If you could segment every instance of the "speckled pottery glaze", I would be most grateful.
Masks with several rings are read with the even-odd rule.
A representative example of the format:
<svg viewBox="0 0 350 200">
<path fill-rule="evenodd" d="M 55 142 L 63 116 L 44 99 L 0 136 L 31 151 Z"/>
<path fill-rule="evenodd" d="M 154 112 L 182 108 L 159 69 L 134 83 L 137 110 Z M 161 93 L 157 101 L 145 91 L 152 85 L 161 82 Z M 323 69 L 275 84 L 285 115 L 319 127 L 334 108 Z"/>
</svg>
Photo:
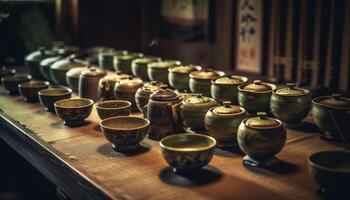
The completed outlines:
<svg viewBox="0 0 350 200">
<path fill-rule="evenodd" d="M 56 113 L 62 120 L 64 120 L 65 125 L 70 126 L 78 126 L 84 124 L 84 121 L 91 113 L 94 101 L 90 99 L 82 98 L 74 98 L 70 99 L 66 99 L 55 102 L 54 105 Z"/>
<path fill-rule="evenodd" d="M 131 103 L 127 101 L 119 100 L 111 100 L 107 101 L 100 102 L 96 105 L 96 109 L 99 116 L 102 120 L 110 117 L 121 116 L 126 116 L 130 115 L 131 109 Z"/>
<path fill-rule="evenodd" d="M 142 87 L 138 89 L 135 95 L 135 101 L 138 108 L 141 112 L 144 112 L 144 107 L 147 105 L 150 98 L 150 95 L 160 89 L 162 84 L 158 83 L 154 81 L 149 82 L 151 83 L 146 84 Z"/>
<path fill-rule="evenodd" d="M 144 81 L 149 81 L 148 72 L 148 64 L 153 63 L 151 62 L 156 62 L 161 60 L 159 57 L 147 56 L 139 58 L 133 60 L 132 63 L 131 70 L 132 68 L 132 74 L 135 76 L 137 76 Z"/>
<path fill-rule="evenodd" d="M 68 88 L 47 88 L 49 89 L 40 90 L 38 93 L 39 99 L 41 104 L 46 107 L 46 110 L 50 112 L 55 112 L 54 105 L 55 102 L 60 100 L 67 99 L 71 98 L 72 92 L 72 90 Z"/>
<path fill-rule="evenodd" d="M 189 78 L 190 80 L 189 74 L 192 72 L 201 70 L 203 68 L 200 66 L 193 65 L 189 64 L 191 65 L 183 65 L 171 67 L 167 70 L 169 71 L 168 75 L 168 79 L 170 86 L 180 92 L 189 91 L 190 91 L 189 84 Z"/>
<path fill-rule="evenodd" d="M 149 130 L 149 126 L 150 122 L 145 118 L 129 116 L 116 116 L 118 117 L 113 117 L 105 119 L 100 123 L 101 128 L 104 135 L 107 140 L 112 143 L 112 148 L 117 151 L 130 151 L 135 150 L 140 147 L 140 143 L 146 136 Z"/>
<path fill-rule="evenodd" d="M 259 167 L 267 167 L 272 165 L 276 163 L 275 155 L 282 150 L 285 144 L 286 140 L 286 130 L 283 124 L 280 120 L 274 118 L 266 117 L 267 114 L 264 112 L 259 112 L 256 117 L 245 119 L 242 121 L 238 129 L 237 137 L 238 143 L 240 148 L 246 155 L 243 160 L 245 164 L 252 166 Z"/>
<path fill-rule="evenodd" d="M 154 81 L 161 82 L 159 83 L 169 84 L 168 77 L 168 70 L 170 67 L 177 66 L 181 64 L 181 62 L 177 60 L 162 60 L 162 61 L 150 63 L 148 64 L 147 71 L 149 79 L 149 80 Z"/>
<path fill-rule="evenodd" d="M 217 147 L 222 148 L 232 148 L 237 146 L 237 131 L 239 126 L 243 119 L 247 118 L 247 113 L 246 115 L 245 109 L 239 106 L 231 105 L 231 102 L 227 101 L 224 101 L 222 106 L 213 107 L 206 113 L 204 121 L 205 122 L 205 126 L 208 131 L 208 135 L 209 135 L 216 139 L 217 143 Z"/>
<path fill-rule="evenodd" d="M 47 81 L 30 81 L 28 82 L 20 83 L 18 86 L 20 94 L 25 97 L 25 101 L 28 102 L 38 102 L 39 100 L 38 93 L 40 90 L 47 89 L 49 86 L 49 82 Z"/>
<path fill-rule="evenodd" d="M 266 112 L 268 113 L 270 109 L 270 101 L 272 93 L 273 90 L 277 88 L 274 84 L 264 83 L 259 80 L 256 80 L 252 83 L 248 83 L 242 84 L 238 86 L 238 102 L 240 106 L 244 107 L 249 114 L 255 114 L 258 112 Z"/>
<path fill-rule="evenodd" d="M 237 105 L 238 103 L 238 89 L 237 89 L 239 85 L 247 82 L 248 78 L 243 76 L 239 76 L 227 75 L 228 76 L 221 77 L 211 81 L 211 96 L 219 103 L 223 103 L 223 101 L 231 101 L 233 105 L 234 104 Z"/>
<path fill-rule="evenodd" d="M 164 138 L 160 141 L 160 145 L 163 157 L 175 173 L 180 173 L 189 171 L 198 170 L 205 166 L 210 162 L 213 157 L 216 141 L 215 139 L 209 136 L 198 134 L 178 134 L 176 135 L 172 135 Z"/>
<path fill-rule="evenodd" d="M 131 64 L 132 66 L 132 61 L 135 59 L 142 57 L 144 55 L 141 53 L 136 53 L 128 52 L 127 54 L 121 55 L 115 55 L 114 57 L 113 64 L 115 71 L 120 71 L 123 73 L 130 75 L 132 75 Z"/>
<path fill-rule="evenodd" d="M 189 84 L 190 91 L 193 93 L 197 93 L 202 94 L 205 96 L 211 97 L 211 81 L 217 78 L 225 75 L 225 73 L 221 71 L 215 71 L 211 69 L 206 69 L 199 71 L 191 72 L 189 76 L 190 77 Z"/>
<path fill-rule="evenodd" d="M 128 101 L 132 103 L 132 108 L 131 106 L 132 111 L 137 111 L 138 109 L 136 105 L 135 96 L 137 90 L 143 86 L 143 83 L 141 79 L 137 77 L 132 77 L 130 76 L 129 78 L 118 81 L 116 83 L 114 87 L 114 92 L 116 99 Z"/>
<path fill-rule="evenodd" d="M 114 91 L 114 87 L 117 81 L 118 82 L 120 80 L 126 79 L 130 77 L 130 75 L 124 74 L 122 72 L 118 71 L 116 72 L 108 72 L 106 76 L 100 79 L 99 82 L 98 93 L 101 101 L 110 100 L 115 100 L 116 98 Z"/>
<path fill-rule="evenodd" d="M 307 116 L 310 111 L 311 107 L 311 96 L 309 91 L 305 89 L 295 87 L 295 84 L 291 83 L 287 83 L 287 87 L 274 90 L 271 97 L 270 106 L 271 111 L 274 116 L 282 121 L 286 126 L 286 127 L 293 128 L 299 127 L 301 125 L 300 121 Z"/>
<path fill-rule="evenodd" d="M 6 90 L 7 90 L 10 95 L 19 95 L 18 84 L 26 82 L 28 82 L 32 79 L 31 75 L 25 74 L 16 74 L 12 76 L 5 76 L 1 78 L 2 84 Z"/>
</svg>

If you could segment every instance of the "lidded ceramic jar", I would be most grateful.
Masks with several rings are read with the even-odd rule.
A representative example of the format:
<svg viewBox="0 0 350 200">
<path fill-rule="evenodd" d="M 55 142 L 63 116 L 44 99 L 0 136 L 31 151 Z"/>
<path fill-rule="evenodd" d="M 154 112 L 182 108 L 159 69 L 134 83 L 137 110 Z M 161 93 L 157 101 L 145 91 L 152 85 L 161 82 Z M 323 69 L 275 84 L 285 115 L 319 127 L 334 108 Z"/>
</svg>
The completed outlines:
<svg viewBox="0 0 350 200">
<path fill-rule="evenodd" d="M 154 81 L 161 82 L 159 83 L 169 84 L 168 77 L 168 70 L 170 67 L 177 66 L 181 64 L 181 62 L 177 60 L 161 60 L 163 61 L 149 63 L 148 65 L 148 69 L 147 69 L 149 80 Z"/>
<path fill-rule="evenodd" d="M 198 95 L 191 96 L 187 98 L 182 101 L 181 110 L 181 116 L 183 125 L 185 129 L 189 132 L 205 130 L 204 118 L 209 109 L 218 105 L 218 103 L 213 99 L 209 97 L 204 96 L 201 94 L 196 94 Z"/>
<path fill-rule="evenodd" d="M 100 79 L 99 84 L 99 96 L 101 101 L 110 100 L 114 100 L 116 99 L 114 91 L 114 87 L 116 82 L 120 80 L 129 78 L 131 76 L 129 75 L 121 73 L 123 72 L 118 71 L 116 72 L 110 72 L 104 77 Z"/>
<path fill-rule="evenodd" d="M 330 96 L 323 96 L 312 99 L 312 114 L 316 124 L 322 131 L 322 137 L 339 142 L 344 142 L 348 144 L 350 143 L 350 99 L 344 97 L 339 94 L 333 94 Z"/>
<path fill-rule="evenodd" d="M 238 101 L 239 105 L 245 108 L 248 113 L 253 114 L 257 113 L 258 112 L 269 112 L 270 106 L 270 101 L 272 93 L 272 92 L 276 87 L 275 85 L 267 83 L 262 82 L 259 80 L 254 80 L 254 82 L 252 83 L 248 83 L 242 84 L 238 86 Z"/>
<path fill-rule="evenodd" d="M 237 105 L 238 103 L 238 89 L 237 89 L 239 85 L 247 82 L 248 78 L 243 76 L 239 76 L 227 75 L 228 76 L 221 77 L 214 80 L 212 80 L 211 89 L 211 96 L 219 103 L 223 103 L 223 101 L 231 101 L 233 105 L 234 104 Z"/>
<path fill-rule="evenodd" d="M 33 78 L 34 79 L 41 80 L 45 80 L 40 71 L 40 62 L 46 58 L 56 55 L 56 53 L 55 52 L 46 50 L 45 47 L 39 47 L 38 50 L 31 53 L 25 57 L 25 64 L 29 69 L 30 74 Z"/>
<path fill-rule="evenodd" d="M 134 77 L 130 76 L 129 78 L 120 80 L 115 83 L 114 90 L 115 95 L 116 99 L 120 100 L 124 100 L 128 101 L 132 103 L 132 109 L 133 111 L 137 111 L 138 109 L 136 105 L 135 98 L 136 91 L 143 86 L 143 83 L 141 79 L 137 77 Z"/>
<path fill-rule="evenodd" d="M 225 73 L 221 71 L 215 71 L 211 69 L 203 69 L 205 70 L 191 72 L 189 76 L 190 77 L 189 84 L 190 91 L 194 93 L 199 93 L 209 97 L 211 96 L 211 81 L 219 77 L 224 76 Z"/>
<path fill-rule="evenodd" d="M 88 69 L 88 66 L 84 67 L 79 67 L 73 68 L 68 71 L 67 70 L 66 77 L 67 86 L 71 88 L 73 92 L 78 93 L 79 87 L 79 79 L 80 75 L 84 70 Z"/>
<path fill-rule="evenodd" d="M 114 57 L 120 55 L 126 55 L 127 53 L 127 51 L 125 50 L 121 50 L 117 51 L 113 51 L 101 52 L 98 54 L 98 66 L 102 68 L 103 69 L 111 71 L 115 71 L 114 66 Z"/>
<path fill-rule="evenodd" d="M 179 108 L 181 101 L 178 96 L 175 92 L 167 88 L 167 85 L 162 85 L 161 88 L 152 94 L 146 108 L 146 117 L 150 122 L 150 131 L 148 135 L 150 139 L 159 140 L 167 136 L 178 133 L 182 133 L 182 125 L 181 120 L 179 114 Z"/>
<path fill-rule="evenodd" d="M 243 119 L 247 118 L 247 115 L 244 108 L 235 105 L 231 105 L 231 101 L 224 101 L 222 106 L 213 107 L 206 113 L 204 121 L 205 122 L 205 126 L 208 131 L 208 135 L 214 137 L 217 141 L 217 146 L 220 148 L 231 148 L 237 146 L 237 131 L 239 126 Z"/>
<path fill-rule="evenodd" d="M 142 87 L 138 89 L 135 95 L 135 101 L 138 108 L 141 112 L 144 112 L 144 108 L 148 103 L 151 94 L 159 90 L 160 89 L 162 84 L 159 83 L 155 81 L 151 81 L 151 82 L 146 84 Z"/>
<path fill-rule="evenodd" d="M 145 57 L 138 58 L 133 60 L 132 63 L 131 67 L 132 73 L 134 76 L 138 76 L 139 77 L 144 81 L 149 81 L 148 74 L 148 64 L 154 62 L 156 62 L 162 60 L 158 57 L 149 56 L 145 56 Z"/>
<path fill-rule="evenodd" d="M 40 72 L 44 79 L 48 81 L 53 82 L 50 71 L 51 71 L 51 66 L 56 62 L 62 59 L 65 59 L 61 56 L 59 55 L 57 56 L 50 57 L 43 59 L 40 63 Z"/>
<path fill-rule="evenodd" d="M 144 55 L 141 53 L 132 53 L 128 52 L 130 53 L 119 55 L 115 55 L 114 57 L 113 64 L 114 68 L 116 71 L 120 71 L 123 73 L 127 74 L 132 75 L 131 64 L 132 66 L 132 61 L 135 59 L 142 57 Z"/>
<path fill-rule="evenodd" d="M 63 59 L 56 62 L 50 67 L 50 72 L 51 78 L 55 84 L 60 85 L 68 86 L 67 82 L 66 81 L 66 74 L 70 69 L 78 67 L 84 67 L 87 65 L 81 61 L 76 59 L 72 57 L 64 59 Z"/>
<path fill-rule="evenodd" d="M 7 68 L 3 66 L 3 67 L 0 68 L 0 86 L 1 84 L 1 78 L 7 76 L 11 76 L 16 74 L 16 69 Z"/>
<path fill-rule="evenodd" d="M 300 125 L 300 121 L 306 117 L 310 111 L 311 107 L 311 96 L 309 91 L 305 89 L 295 87 L 295 83 L 288 83 L 286 87 L 274 90 L 271 97 L 270 106 L 271 111 L 274 116 L 284 122 L 287 127 L 297 127 Z"/>
<path fill-rule="evenodd" d="M 240 148 L 246 155 L 243 160 L 245 164 L 253 166 L 270 166 L 276 163 L 275 155 L 281 151 L 285 144 L 286 140 L 286 130 L 283 124 L 280 120 L 273 118 L 267 117 L 267 114 L 264 112 L 258 112 L 256 117 L 249 118 L 242 121 L 238 129 L 237 138 L 238 143 Z"/>
<path fill-rule="evenodd" d="M 170 67 L 168 70 L 169 71 L 168 75 L 168 79 L 170 86 L 178 91 L 182 92 L 185 91 L 190 91 L 189 84 L 189 74 L 192 72 L 201 70 L 203 68 L 200 66 L 193 65 L 189 64 L 191 65 L 183 65 Z"/>
<path fill-rule="evenodd" d="M 99 100 L 99 92 L 98 94 L 99 80 L 107 75 L 106 71 L 96 67 L 89 67 L 89 68 L 81 72 L 81 73 L 79 77 L 79 96 L 82 98 L 87 98 L 92 100 L 96 102 Z"/>
</svg>

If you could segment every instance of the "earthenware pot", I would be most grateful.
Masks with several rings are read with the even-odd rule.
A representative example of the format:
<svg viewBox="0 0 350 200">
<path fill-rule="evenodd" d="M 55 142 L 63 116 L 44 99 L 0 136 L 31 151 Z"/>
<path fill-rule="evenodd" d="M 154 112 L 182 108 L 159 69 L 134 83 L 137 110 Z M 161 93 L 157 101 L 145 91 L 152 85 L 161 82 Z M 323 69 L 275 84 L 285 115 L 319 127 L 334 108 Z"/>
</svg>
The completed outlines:
<svg viewBox="0 0 350 200">
<path fill-rule="evenodd" d="M 196 93 L 202 94 L 205 96 L 211 97 L 211 81 L 219 77 L 224 76 L 225 73 L 221 71 L 215 71 L 211 69 L 203 69 L 205 70 L 191 72 L 189 76 L 190 78 L 189 83 L 189 87 L 191 91 L 191 92 Z"/>
<path fill-rule="evenodd" d="M 209 109 L 213 107 L 218 106 L 218 104 L 214 99 L 204 96 L 201 94 L 196 94 L 198 95 L 188 97 L 182 101 L 181 110 L 181 114 L 182 122 L 184 127 L 188 132 L 205 130 L 204 118 Z"/>
<path fill-rule="evenodd" d="M 332 198 L 339 199 L 343 199 L 348 196 L 349 192 L 348 193 L 350 181 L 350 152 L 334 151 L 324 151 L 322 152 L 318 152 L 311 155 L 308 159 L 309 172 L 313 178 L 320 186 L 323 192 L 330 194 Z"/>
<path fill-rule="evenodd" d="M 350 144 L 350 132 L 349 134 L 350 126 L 350 99 L 343 97 L 339 94 L 332 94 L 332 96 L 325 96 L 314 98 L 312 101 L 313 106 L 312 107 L 312 114 L 316 124 L 322 131 L 322 137 L 339 142 L 344 142 Z"/>
<path fill-rule="evenodd" d="M 51 78 L 55 84 L 59 85 L 68 86 L 67 82 L 66 81 L 66 74 L 70 69 L 78 67 L 85 67 L 86 65 L 86 63 L 84 63 L 80 60 L 78 60 L 72 57 L 64 59 L 63 59 L 56 62 L 50 67 L 50 72 Z"/>
<path fill-rule="evenodd" d="M 222 106 L 213 107 L 206 113 L 204 121 L 205 122 L 205 126 L 208 131 L 208 135 L 209 135 L 215 138 L 217 142 L 217 146 L 220 148 L 231 148 L 237 146 L 237 131 L 239 126 L 243 119 L 247 118 L 247 113 L 246 115 L 245 109 L 239 106 L 231 105 L 231 102 L 227 101 L 224 101 Z"/>
<path fill-rule="evenodd" d="M 233 104 L 237 105 L 238 103 L 238 89 L 237 89 L 239 85 L 247 82 L 248 80 L 249 79 L 243 76 L 239 76 L 227 75 L 228 76 L 221 77 L 211 81 L 211 96 L 219 103 L 223 103 L 223 101 L 231 101 L 232 103 Z"/>
<path fill-rule="evenodd" d="M 73 92 L 78 93 L 79 89 L 79 78 L 81 74 L 84 70 L 88 69 L 88 67 L 86 66 L 84 67 L 79 67 L 73 68 L 68 71 L 67 70 L 66 77 L 66 82 L 68 85 L 73 91 Z"/>
<path fill-rule="evenodd" d="M 120 80 L 126 79 L 130 77 L 130 75 L 124 74 L 119 71 L 115 72 L 108 72 L 106 76 L 100 79 L 99 83 L 99 87 L 98 89 L 99 93 L 100 101 L 110 100 L 114 100 L 116 99 L 114 91 L 114 87 L 116 82 Z"/>
<path fill-rule="evenodd" d="M 45 81 L 30 81 L 28 82 L 20 83 L 18 86 L 20 94 L 25 97 L 25 101 L 28 102 L 38 102 L 39 100 L 38 93 L 40 90 L 47 89 L 49 86 L 49 82 Z"/>
<path fill-rule="evenodd" d="M 28 82 L 32 79 L 31 75 L 27 74 L 16 74 L 12 76 L 5 76 L 1 78 L 2 84 L 8 92 L 11 95 L 15 95 L 19 94 L 18 85 L 19 84 L 24 82 Z"/>
<path fill-rule="evenodd" d="M 127 101 L 121 100 L 110 100 L 106 101 L 100 102 L 96 105 L 96 109 L 99 116 L 102 120 L 110 117 L 121 116 L 126 116 L 130 115 L 131 109 L 131 103 Z"/>
<path fill-rule="evenodd" d="M 132 103 L 132 111 L 137 111 L 138 109 L 136 105 L 135 99 L 135 95 L 139 87 L 140 89 L 143 85 L 143 83 L 141 79 L 137 77 L 131 77 L 130 75 L 130 77 L 126 79 L 120 80 L 115 83 L 114 90 L 113 89 L 116 99 L 128 101 Z"/>
<path fill-rule="evenodd" d="M 201 70 L 202 68 L 201 66 L 191 65 L 180 65 L 182 66 L 177 66 L 171 67 L 168 69 L 169 73 L 168 74 L 168 79 L 170 86 L 180 92 L 189 91 L 190 91 L 189 85 L 189 81 L 190 79 L 189 74 L 192 72 Z"/>
<path fill-rule="evenodd" d="M 159 140 L 169 135 L 175 134 L 181 132 L 182 128 L 181 120 L 179 114 L 179 108 L 181 101 L 178 96 L 175 92 L 167 88 L 167 85 L 161 85 L 161 88 L 152 94 L 151 93 L 149 101 L 145 109 L 145 114 L 146 118 L 150 121 L 150 131 L 148 137 L 154 140 Z"/>
<path fill-rule="evenodd" d="M 63 120 L 64 120 L 64 124 L 68 126 L 79 126 L 84 124 L 85 122 L 84 121 L 91 113 L 94 101 L 90 99 L 82 98 L 70 98 L 72 99 L 67 99 L 56 101 L 54 104 L 55 110 L 57 115 Z"/>
<path fill-rule="evenodd" d="M 132 63 L 131 70 L 132 68 L 132 74 L 139 77 L 144 81 L 149 81 L 148 74 L 147 70 L 148 66 L 149 63 L 156 62 L 161 60 L 159 57 L 147 56 L 139 58 L 133 60 Z"/>
<path fill-rule="evenodd" d="M 154 81 L 161 82 L 159 83 L 169 84 L 168 77 L 168 70 L 170 67 L 177 66 L 181 64 L 181 62 L 177 60 L 162 60 L 162 61 L 150 63 L 148 65 L 148 74 L 149 80 Z"/>
<path fill-rule="evenodd" d="M 113 64 L 114 68 L 116 71 L 120 71 L 123 73 L 130 75 L 132 75 L 131 64 L 132 66 L 132 61 L 135 59 L 142 57 L 144 55 L 141 53 L 130 53 L 130 52 L 124 55 L 118 55 L 114 56 L 114 60 Z"/>
<path fill-rule="evenodd" d="M 101 46 L 94 46 L 96 47 L 89 48 L 87 49 L 74 54 L 75 57 L 85 61 L 86 62 L 92 65 L 98 66 L 98 58 L 100 53 L 103 52 L 110 52 L 116 50 L 114 49 L 109 47 Z"/>
<path fill-rule="evenodd" d="M 149 130 L 149 126 L 150 122 L 145 118 L 130 116 L 116 116 L 118 117 L 113 117 L 105 119 L 100 123 L 101 128 L 104 135 L 108 141 L 112 143 L 112 147 L 114 150 L 123 152 L 126 151 L 132 151 L 137 149 L 140 147 L 140 143 L 146 136 Z"/>
<path fill-rule="evenodd" d="M 115 71 L 113 64 L 114 60 L 114 57 L 120 55 L 126 55 L 127 53 L 127 51 L 125 50 L 120 50 L 118 51 L 112 51 L 104 52 L 100 52 L 98 56 L 98 66 L 105 70 L 114 71 Z"/>
<path fill-rule="evenodd" d="M 57 88 L 50 88 L 42 90 L 41 89 L 38 93 L 39 99 L 41 104 L 45 106 L 47 111 L 51 112 L 55 112 L 54 105 L 55 102 L 60 100 L 67 99 L 71 98 L 72 92 L 72 90 L 68 88 L 59 88 L 55 87 Z"/>
<path fill-rule="evenodd" d="M 178 134 L 165 137 L 160 141 L 160 145 L 163 157 L 175 173 L 185 173 L 189 171 L 199 170 L 210 162 L 213 157 L 216 141 L 215 139 L 209 136 L 198 134 Z"/>
<path fill-rule="evenodd" d="M 56 54 L 52 51 L 49 51 L 44 48 L 46 47 L 39 47 L 38 50 L 31 53 L 25 57 L 25 64 L 29 69 L 30 74 L 34 79 L 41 80 L 45 80 L 44 78 L 40 72 L 40 63 L 43 59 L 54 56 Z"/>
<path fill-rule="evenodd" d="M 50 71 L 51 66 L 56 62 L 62 59 L 65 59 L 61 56 L 60 55 L 56 56 L 50 57 L 43 59 L 40 63 L 40 72 L 43 77 L 48 81 L 53 82 Z"/>
<path fill-rule="evenodd" d="M 258 112 L 269 112 L 270 108 L 270 101 L 272 93 L 273 90 L 277 88 L 274 84 L 264 83 L 259 80 L 256 80 L 252 83 L 248 83 L 242 84 L 238 86 L 238 101 L 239 105 L 245 108 L 247 112 L 251 114 L 255 114 Z"/>
<path fill-rule="evenodd" d="M 79 77 L 79 96 L 83 98 L 87 98 L 91 99 L 96 102 L 100 99 L 99 92 L 99 83 L 100 79 L 106 76 L 107 72 L 104 70 L 97 68 L 93 67 L 89 67 L 89 68 L 81 72 L 80 76 Z"/>
<path fill-rule="evenodd" d="M 286 130 L 283 124 L 280 120 L 274 118 L 266 117 L 267 114 L 264 112 L 259 112 L 256 117 L 245 119 L 242 121 L 238 129 L 237 138 L 240 149 L 247 155 L 243 159 L 245 164 L 253 166 L 264 167 L 270 166 L 276 163 L 275 155 L 282 150 L 285 144 L 286 140 Z"/>
<path fill-rule="evenodd" d="M 150 83 L 146 84 L 142 87 L 138 89 L 135 95 L 135 101 L 138 108 L 141 112 L 144 112 L 144 107 L 147 105 L 150 98 L 150 95 L 161 88 L 161 84 L 156 82 L 157 81 L 151 81 Z"/>
<path fill-rule="evenodd" d="M 0 70 L 0 80 L 1 80 L 2 77 L 15 75 L 16 73 L 16 69 L 12 69 L 4 67 L 1 67 Z M 0 81 L 0 85 L 1 85 L 1 81 Z"/>
<path fill-rule="evenodd" d="M 311 107 L 311 96 L 309 91 L 305 89 L 295 87 L 295 83 L 287 83 L 287 87 L 273 90 L 270 103 L 270 107 L 271 111 L 274 116 L 282 121 L 287 127 L 294 128 L 301 126 L 301 120 L 307 116 L 310 111 Z"/>
</svg>

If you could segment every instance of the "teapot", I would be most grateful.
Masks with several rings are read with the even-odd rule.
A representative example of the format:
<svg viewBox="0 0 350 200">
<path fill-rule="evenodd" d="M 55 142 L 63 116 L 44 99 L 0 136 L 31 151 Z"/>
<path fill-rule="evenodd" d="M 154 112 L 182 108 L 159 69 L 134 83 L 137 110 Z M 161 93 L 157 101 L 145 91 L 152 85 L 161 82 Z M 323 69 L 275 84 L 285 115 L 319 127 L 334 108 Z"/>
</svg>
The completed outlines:
<svg viewBox="0 0 350 200">
<path fill-rule="evenodd" d="M 117 81 L 118 82 L 120 80 L 129 78 L 129 75 L 123 73 L 119 71 L 115 72 L 109 72 L 106 76 L 99 80 L 99 85 L 98 90 L 99 96 L 101 101 L 108 100 L 112 100 L 116 99 L 116 97 L 114 93 L 114 87 Z"/>
<path fill-rule="evenodd" d="M 79 96 L 83 98 L 87 98 L 91 99 L 95 102 L 99 100 L 98 88 L 99 80 L 108 74 L 104 70 L 94 67 L 89 67 L 89 68 L 80 73 L 78 86 Z"/>
<path fill-rule="evenodd" d="M 146 118 L 150 121 L 150 131 L 148 136 L 150 139 L 159 140 L 167 136 L 178 133 L 182 132 L 182 126 L 179 109 L 181 104 L 181 100 L 177 94 L 173 91 L 169 89 L 167 85 L 161 85 L 161 88 L 157 91 L 150 95 L 150 99 L 145 109 L 145 114 Z"/>
</svg>

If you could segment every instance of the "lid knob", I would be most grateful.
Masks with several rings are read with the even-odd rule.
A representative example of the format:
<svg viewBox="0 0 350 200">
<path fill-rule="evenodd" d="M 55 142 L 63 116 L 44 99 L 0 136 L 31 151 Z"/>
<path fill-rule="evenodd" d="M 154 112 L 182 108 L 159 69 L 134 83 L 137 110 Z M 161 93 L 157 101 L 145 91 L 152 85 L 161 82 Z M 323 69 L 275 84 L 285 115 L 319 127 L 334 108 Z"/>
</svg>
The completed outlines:
<svg viewBox="0 0 350 200">
<path fill-rule="evenodd" d="M 168 85 L 164 84 L 163 84 L 159 87 L 163 90 L 164 90 L 168 89 Z"/>
<path fill-rule="evenodd" d="M 292 89 L 297 85 L 295 83 L 287 83 L 288 88 Z"/>
<path fill-rule="evenodd" d="M 119 71 L 116 71 L 117 76 L 118 75 L 121 75 L 122 73 L 122 72 L 118 70 Z"/>
<path fill-rule="evenodd" d="M 231 105 L 231 101 L 223 101 L 223 103 L 224 107 L 229 108 Z"/>
<path fill-rule="evenodd" d="M 253 83 L 259 85 L 262 83 L 261 80 L 254 80 Z"/>
<path fill-rule="evenodd" d="M 157 82 L 155 81 L 151 81 L 150 84 L 154 86 L 158 85 L 157 84 Z"/>
<path fill-rule="evenodd" d="M 257 117 L 258 115 L 259 119 L 265 119 L 267 115 L 267 113 L 265 112 L 257 112 Z"/>
<path fill-rule="evenodd" d="M 91 73 L 92 72 L 96 72 L 96 68 L 90 68 Z"/>
<path fill-rule="evenodd" d="M 342 95 L 338 93 L 334 93 L 331 95 L 334 99 L 339 100 L 341 96 Z"/>
</svg>

